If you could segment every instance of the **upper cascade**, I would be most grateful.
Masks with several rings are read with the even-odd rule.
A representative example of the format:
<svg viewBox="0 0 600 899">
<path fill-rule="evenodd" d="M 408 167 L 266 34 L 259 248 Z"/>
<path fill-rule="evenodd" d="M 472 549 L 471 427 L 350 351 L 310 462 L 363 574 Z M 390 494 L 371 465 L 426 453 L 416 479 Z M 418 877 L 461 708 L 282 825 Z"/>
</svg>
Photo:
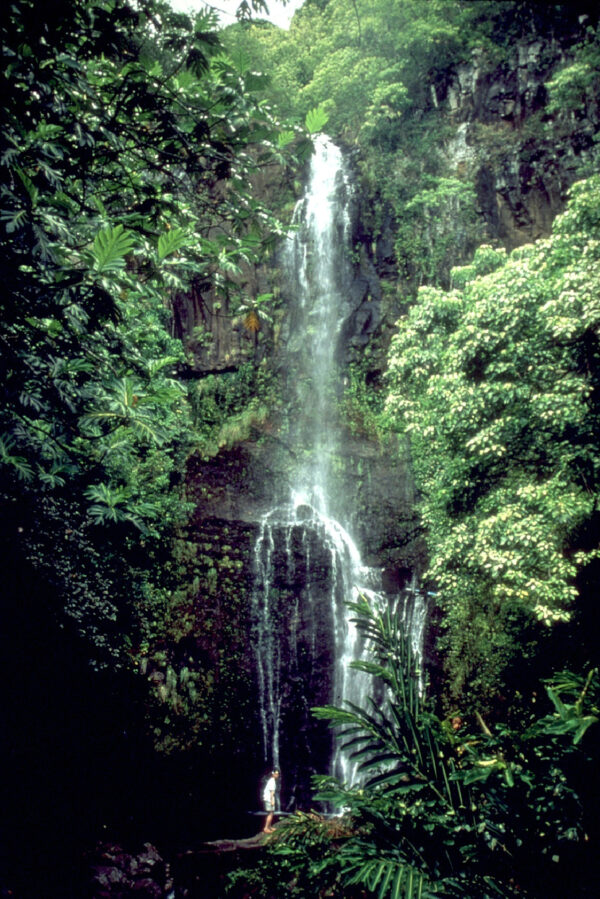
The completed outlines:
<svg viewBox="0 0 600 899">
<path fill-rule="evenodd" d="M 293 336 L 290 345 L 290 367 L 295 376 L 299 414 L 293 428 L 292 439 L 295 449 L 305 453 L 305 460 L 295 470 L 293 489 L 324 514 L 328 513 L 331 494 L 329 479 L 331 460 L 339 442 L 337 399 L 340 379 L 336 358 L 336 350 L 342 325 L 348 314 L 347 287 L 352 277 L 348 251 L 351 225 L 348 209 L 352 186 L 347 164 L 341 151 L 324 135 L 316 139 L 305 193 L 294 211 L 285 260 L 294 306 Z"/>
</svg>

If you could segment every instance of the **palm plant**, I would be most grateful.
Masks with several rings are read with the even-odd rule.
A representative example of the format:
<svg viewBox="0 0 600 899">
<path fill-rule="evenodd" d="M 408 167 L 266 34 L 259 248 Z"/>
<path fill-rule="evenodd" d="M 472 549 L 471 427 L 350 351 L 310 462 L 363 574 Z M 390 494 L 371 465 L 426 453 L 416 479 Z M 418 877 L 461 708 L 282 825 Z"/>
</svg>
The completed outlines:
<svg viewBox="0 0 600 899">
<path fill-rule="evenodd" d="M 237 308 L 237 314 L 242 317 L 243 324 L 247 331 L 254 333 L 258 332 L 261 328 L 261 323 L 271 325 L 273 320 L 272 317 L 265 309 L 273 299 L 273 293 L 263 293 L 254 298 L 248 298 Z"/>
<path fill-rule="evenodd" d="M 344 881 L 350 884 L 360 884 L 380 899 L 410 899 L 435 895 L 465 895 L 461 874 L 471 850 L 471 838 L 476 826 L 470 792 L 456 776 L 456 752 L 451 737 L 432 710 L 422 685 L 409 634 L 404 633 L 398 616 L 389 608 L 375 609 L 363 598 L 353 606 L 356 623 L 371 644 L 373 661 L 356 661 L 352 666 L 374 677 L 384 688 L 383 698 L 369 698 L 366 709 L 347 702 L 344 709 L 327 707 L 314 710 L 317 717 L 329 719 L 331 726 L 339 730 L 343 750 L 357 765 L 360 784 L 343 788 L 330 778 L 320 779 L 318 798 L 347 809 L 354 823 L 354 837 L 344 845 L 339 859 Z"/>
</svg>

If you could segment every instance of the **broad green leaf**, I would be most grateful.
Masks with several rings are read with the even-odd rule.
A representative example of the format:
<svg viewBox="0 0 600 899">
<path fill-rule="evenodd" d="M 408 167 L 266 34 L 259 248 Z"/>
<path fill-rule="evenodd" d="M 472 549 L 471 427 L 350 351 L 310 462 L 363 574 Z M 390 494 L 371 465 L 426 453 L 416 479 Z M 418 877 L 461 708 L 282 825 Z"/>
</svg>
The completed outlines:
<svg viewBox="0 0 600 899">
<path fill-rule="evenodd" d="M 320 132 L 328 121 L 329 116 L 322 104 L 308 111 L 305 120 L 305 126 L 307 131 L 312 134 Z"/>
<path fill-rule="evenodd" d="M 93 269 L 98 273 L 107 273 L 122 270 L 125 265 L 125 256 L 132 251 L 135 245 L 135 238 L 132 233 L 124 229 L 123 224 L 112 227 L 105 228 L 96 235 L 91 252 L 93 259 Z"/>
<path fill-rule="evenodd" d="M 294 140 L 295 136 L 294 132 L 290 130 L 279 132 L 277 139 L 277 145 L 279 149 L 282 149 L 289 145 Z"/>
<path fill-rule="evenodd" d="M 178 250 L 185 246 L 188 241 L 188 237 L 186 232 L 183 228 L 177 227 L 164 233 L 159 237 L 158 244 L 158 256 L 161 261 Z"/>
<path fill-rule="evenodd" d="M 17 167 L 16 171 L 26 189 L 32 204 L 34 207 L 38 204 L 39 196 L 40 196 L 38 188 L 33 183 L 31 179 L 26 173 Z"/>
</svg>

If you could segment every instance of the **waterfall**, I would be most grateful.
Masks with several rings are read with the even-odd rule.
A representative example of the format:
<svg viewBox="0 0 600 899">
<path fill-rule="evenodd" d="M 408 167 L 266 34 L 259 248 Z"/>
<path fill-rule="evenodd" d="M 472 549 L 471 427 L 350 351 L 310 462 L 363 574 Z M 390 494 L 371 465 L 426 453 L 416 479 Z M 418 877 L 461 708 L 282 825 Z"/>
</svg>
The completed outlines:
<svg viewBox="0 0 600 899">
<path fill-rule="evenodd" d="M 336 353 L 342 326 L 351 313 L 349 289 L 353 274 L 350 259 L 350 203 L 354 187 L 342 152 L 328 139 L 320 136 L 315 142 L 305 194 L 296 206 L 284 258 L 293 310 L 286 355 L 294 383 L 293 409 L 287 439 L 293 451 L 289 485 L 260 522 L 254 553 L 254 631 L 264 762 L 285 768 L 287 759 L 281 757 L 285 706 L 295 704 L 297 715 L 308 714 L 302 705 L 364 703 L 372 679 L 350 667 L 366 650 L 347 605 L 363 595 L 376 605 L 391 601 L 383 592 L 381 571 L 363 564 L 360 552 L 348 530 L 348 498 L 342 495 L 335 469 L 340 456 L 342 433 L 338 420 L 340 374 Z M 425 616 L 423 597 L 413 586 L 414 602 L 404 594 L 396 598 L 411 634 L 416 654 L 420 654 Z M 346 782 L 354 780 L 354 767 L 330 742 L 327 751 L 330 771 Z M 314 749 L 306 737 L 306 766 L 313 764 Z M 324 633 L 329 645 L 329 658 L 325 661 L 323 649 Z M 283 649 L 284 633 L 289 645 Z"/>
</svg>

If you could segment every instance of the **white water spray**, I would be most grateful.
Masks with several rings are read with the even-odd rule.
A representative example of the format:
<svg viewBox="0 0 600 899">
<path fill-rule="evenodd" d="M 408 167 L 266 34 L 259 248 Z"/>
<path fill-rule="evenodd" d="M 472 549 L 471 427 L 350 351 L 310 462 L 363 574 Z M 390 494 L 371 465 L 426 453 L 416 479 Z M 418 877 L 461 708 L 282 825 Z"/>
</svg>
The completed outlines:
<svg viewBox="0 0 600 899">
<path fill-rule="evenodd" d="M 351 669 L 351 663 L 362 658 L 367 648 L 347 606 L 363 595 L 377 608 L 390 601 L 383 593 L 380 571 L 363 565 L 359 550 L 342 520 L 344 498 L 337 495 L 331 464 L 339 453 L 341 439 L 337 419 L 339 374 L 336 353 L 340 331 L 351 311 L 347 295 L 352 276 L 349 258 L 350 228 L 348 204 L 353 188 L 342 152 L 326 138 L 318 137 L 315 144 L 305 196 L 296 206 L 286 259 L 294 300 L 295 318 L 288 347 L 291 367 L 296 375 L 298 413 L 290 427 L 290 440 L 296 460 L 288 499 L 269 511 L 261 520 L 254 556 L 255 584 L 253 599 L 260 710 L 265 761 L 280 765 L 282 706 L 288 672 L 283 670 L 279 637 L 283 619 L 295 638 L 301 620 L 312 622 L 312 651 L 315 655 L 317 634 L 325 627 L 324 615 L 332 635 L 334 663 L 329 701 L 338 706 L 347 701 L 363 706 L 372 680 L 367 674 Z M 293 544 L 304 548 L 303 610 L 299 610 L 298 597 L 281 612 L 276 565 L 292 566 Z M 422 597 L 415 589 L 416 602 L 410 603 L 405 595 L 398 599 L 418 657 L 421 652 L 425 613 Z M 337 749 L 331 761 L 331 771 L 349 784 L 354 779 L 356 769 Z M 328 561 L 328 577 L 314 575 L 312 554 L 317 545 Z"/>
</svg>

